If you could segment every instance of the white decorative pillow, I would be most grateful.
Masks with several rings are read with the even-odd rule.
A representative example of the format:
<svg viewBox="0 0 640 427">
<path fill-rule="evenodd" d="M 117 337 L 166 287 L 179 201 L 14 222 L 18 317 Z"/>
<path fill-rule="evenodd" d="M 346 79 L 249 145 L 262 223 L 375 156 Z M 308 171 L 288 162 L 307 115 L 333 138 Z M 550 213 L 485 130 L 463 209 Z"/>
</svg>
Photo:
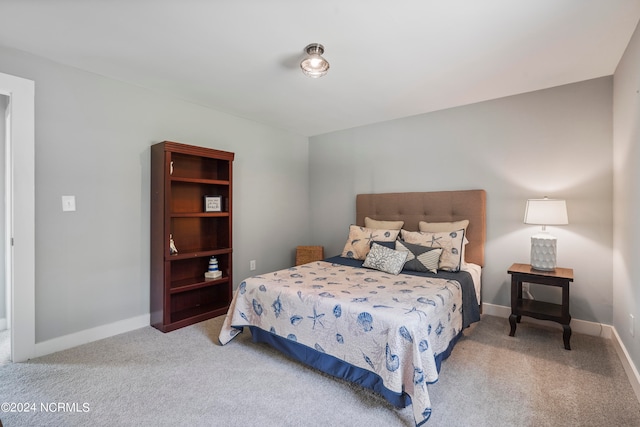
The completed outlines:
<svg viewBox="0 0 640 427">
<path fill-rule="evenodd" d="M 407 258 L 408 252 L 404 251 L 397 251 L 383 246 L 376 243 L 373 243 L 370 250 L 362 266 L 385 272 L 391 274 L 396 275 L 401 272 Z"/>
<path fill-rule="evenodd" d="M 404 221 L 390 221 L 376 220 L 365 216 L 364 223 L 365 221 L 365 227 L 369 228 L 378 229 L 384 229 L 399 230 L 404 226 Z"/>
<path fill-rule="evenodd" d="M 404 251 L 408 252 L 407 259 L 404 266 L 404 270 L 409 270 L 423 272 L 427 272 L 437 273 L 440 257 L 442 253 L 442 248 L 436 248 L 413 244 L 398 240 L 395 247 L 397 251 Z"/>
<path fill-rule="evenodd" d="M 376 241 L 391 242 L 396 240 L 400 231 L 401 230 L 375 229 L 351 225 L 349 231 L 349 235 L 341 256 L 343 257 L 361 260 L 364 260 L 369 252 L 372 242 Z"/>
<path fill-rule="evenodd" d="M 440 232 L 436 233 L 422 232 L 412 232 L 402 229 L 401 236 L 404 241 L 415 244 L 429 247 L 442 248 L 443 251 L 440 257 L 438 269 L 442 270 L 456 272 L 460 270 L 460 265 L 462 261 L 462 253 L 464 242 L 464 229 L 461 229 L 449 232 Z"/>
</svg>

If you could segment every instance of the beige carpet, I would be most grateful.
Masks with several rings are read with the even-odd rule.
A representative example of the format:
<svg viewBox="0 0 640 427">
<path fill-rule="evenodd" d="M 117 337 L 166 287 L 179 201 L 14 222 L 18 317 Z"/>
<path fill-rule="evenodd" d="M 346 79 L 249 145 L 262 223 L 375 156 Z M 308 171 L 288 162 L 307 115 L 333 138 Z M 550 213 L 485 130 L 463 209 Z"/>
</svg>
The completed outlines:
<svg viewBox="0 0 640 427">
<path fill-rule="evenodd" d="M 0 418 L 5 427 L 26 426 L 365 426 L 412 426 L 413 420 L 410 408 L 397 410 L 369 391 L 330 377 L 291 361 L 265 346 L 253 344 L 247 331 L 222 348 L 217 342 L 222 317 L 165 334 L 149 327 L 33 360 L 26 363 L 0 365 L 0 400 L 7 402 L 35 403 L 35 410 L 27 413 L 0 412 Z M 423 426 L 640 426 L 640 408 L 611 342 L 605 339 L 574 334 L 571 351 L 564 350 L 560 331 L 522 322 L 515 337 L 509 337 L 508 319 L 484 316 L 482 321 L 466 331 L 451 355 L 443 364 L 439 382 L 429 387 L 433 408 L 431 419 Z"/>
</svg>

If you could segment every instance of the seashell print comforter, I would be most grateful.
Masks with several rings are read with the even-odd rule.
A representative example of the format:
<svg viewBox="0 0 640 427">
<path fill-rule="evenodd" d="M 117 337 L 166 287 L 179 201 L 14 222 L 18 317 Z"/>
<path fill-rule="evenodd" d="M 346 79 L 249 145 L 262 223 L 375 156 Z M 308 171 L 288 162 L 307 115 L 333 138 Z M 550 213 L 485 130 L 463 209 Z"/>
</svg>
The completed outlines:
<svg viewBox="0 0 640 427">
<path fill-rule="evenodd" d="M 425 277 L 406 274 L 392 275 L 376 270 L 320 261 L 248 278 L 240 284 L 235 293 L 219 337 L 221 344 L 229 343 L 245 326 L 256 327 L 280 338 L 296 342 L 324 354 L 331 355 L 349 364 L 377 374 L 381 378 L 385 388 L 399 395 L 405 393 L 410 397 L 416 425 L 423 425 L 432 414 L 427 385 L 438 380 L 440 361 L 448 355 L 463 329 L 462 302 L 462 287 L 459 281 L 431 276 Z"/>
</svg>

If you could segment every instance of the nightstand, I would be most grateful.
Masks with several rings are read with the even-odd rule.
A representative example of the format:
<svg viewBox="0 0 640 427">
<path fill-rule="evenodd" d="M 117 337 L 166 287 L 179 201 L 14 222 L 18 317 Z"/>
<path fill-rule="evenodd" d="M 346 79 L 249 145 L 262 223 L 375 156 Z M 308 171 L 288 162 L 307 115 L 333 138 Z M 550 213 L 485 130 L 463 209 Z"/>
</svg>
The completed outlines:
<svg viewBox="0 0 640 427">
<path fill-rule="evenodd" d="M 316 261 L 320 261 L 324 259 L 324 253 L 323 246 L 297 246 L 296 251 L 296 255 L 295 266 L 300 265 Z"/>
<path fill-rule="evenodd" d="M 509 318 L 511 329 L 509 336 L 515 336 L 516 324 L 520 322 L 522 315 L 542 320 L 547 320 L 560 323 L 563 328 L 564 349 L 570 350 L 571 329 L 570 325 L 571 317 L 569 311 L 569 283 L 573 281 L 573 269 L 565 268 L 557 268 L 553 271 L 543 271 L 532 269 L 531 265 L 514 263 L 507 272 L 511 275 L 511 314 Z M 522 282 L 544 285 L 562 287 L 562 304 L 557 304 L 536 300 L 524 299 L 522 295 Z"/>
</svg>

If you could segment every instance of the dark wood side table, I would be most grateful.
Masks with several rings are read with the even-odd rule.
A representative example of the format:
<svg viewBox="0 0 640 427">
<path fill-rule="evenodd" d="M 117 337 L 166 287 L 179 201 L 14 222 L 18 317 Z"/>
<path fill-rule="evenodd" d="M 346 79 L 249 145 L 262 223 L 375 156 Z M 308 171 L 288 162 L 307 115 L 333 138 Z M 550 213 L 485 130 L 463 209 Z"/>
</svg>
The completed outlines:
<svg viewBox="0 0 640 427">
<path fill-rule="evenodd" d="M 516 324 L 520 322 L 522 315 L 538 319 L 559 322 L 563 327 L 563 337 L 565 349 L 570 350 L 571 329 L 570 325 L 571 317 L 569 311 L 569 283 L 573 281 L 573 269 L 567 268 L 557 268 L 553 271 L 543 271 L 532 269 L 531 265 L 514 263 L 507 272 L 511 275 L 511 313 L 509 320 L 511 328 L 509 336 L 515 336 Z M 562 303 L 558 304 L 528 299 L 524 299 L 522 293 L 522 282 L 561 287 L 562 289 Z"/>
</svg>

